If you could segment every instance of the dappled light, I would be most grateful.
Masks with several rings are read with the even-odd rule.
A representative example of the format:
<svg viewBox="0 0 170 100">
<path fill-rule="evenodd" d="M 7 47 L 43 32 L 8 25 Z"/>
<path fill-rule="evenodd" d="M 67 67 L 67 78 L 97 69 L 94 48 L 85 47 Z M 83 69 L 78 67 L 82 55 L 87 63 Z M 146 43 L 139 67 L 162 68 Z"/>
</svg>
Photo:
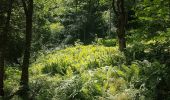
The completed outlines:
<svg viewBox="0 0 170 100">
<path fill-rule="evenodd" d="M 0 100 L 170 100 L 170 32 L 170 0 L 1 0 L 0 3 Z"/>
</svg>

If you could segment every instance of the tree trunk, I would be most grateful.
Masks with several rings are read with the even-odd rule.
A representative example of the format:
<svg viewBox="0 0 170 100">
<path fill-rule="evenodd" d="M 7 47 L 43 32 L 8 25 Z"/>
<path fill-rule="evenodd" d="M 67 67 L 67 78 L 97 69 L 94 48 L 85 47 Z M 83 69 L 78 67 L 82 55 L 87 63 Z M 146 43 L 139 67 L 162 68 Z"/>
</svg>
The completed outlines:
<svg viewBox="0 0 170 100">
<path fill-rule="evenodd" d="M 1 44 L 2 49 L 1 47 L 0 54 L 0 96 L 4 96 L 4 89 L 3 91 L 4 85 L 3 81 L 4 79 L 4 53 L 3 52 L 5 51 L 2 50 L 3 48 Z M 1 38 L 1 40 L 2 40 L 2 39 Z"/>
<path fill-rule="evenodd" d="M 7 35 L 8 37 L 7 33 L 8 35 L 10 21 L 12 8 L 13 0 L 10 0 L 9 5 L 9 7 L 7 11 L 7 16 L 4 28 L 0 36 L 0 96 L 4 96 L 4 88 L 3 90 L 4 86 L 4 81 L 3 83 L 4 77 L 4 68 L 5 64 L 6 50 Z"/>
<path fill-rule="evenodd" d="M 124 0 L 117 0 L 116 2 L 116 6 L 115 4 L 115 0 L 113 0 L 113 5 L 112 3 L 113 9 L 116 15 L 116 21 L 117 19 L 116 24 L 117 32 L 116 30 L 117 34 L 119 43 L 119 49 L 120 51 L 124 51 L 126 47 L 126 42 L 125 35 L 126 37 L 125 32 L 125 27 L 127 22 L 126 19 L 126 13 L 124 7 Z"/>
<path fill-rule="evenodd" d="M 120 51 L 124 51 L 124 50 L 126 47 L 125 30 L 126 22 L 126 15 L 124 7 L 124 0 L 117 0 L 119 1 L 118 4 L 120 7 L 118 7 L 120 10 L 120 14 L 118 19 L 119 23 L 118 25 L 120 29 L 118 29 L 118 33 L 116 34 L 118 34 L 119 42 L 119 47 Z"/>
<path fill-rule="evenodd" d="M 23 62 L 22 67 L 22 71 L 20 83 L 22 92 L 22 94 L 28 93 L 27 92 L 29 89 L 28 83 L 29 81 L 29 74 L 28 70 L 30 61 L 29 62 L 30 56 L 31 45 L 32 35 L 32 23 L 33 7 L 33 0 L 29 0 L 28 4 L 26 6 L 26 2 L 23 0 L 22 0 L 23 4 L 26 17 L 26 29 L 25 40 L 26 38 L 25 43 L 25 48 Z"/>
</svg>

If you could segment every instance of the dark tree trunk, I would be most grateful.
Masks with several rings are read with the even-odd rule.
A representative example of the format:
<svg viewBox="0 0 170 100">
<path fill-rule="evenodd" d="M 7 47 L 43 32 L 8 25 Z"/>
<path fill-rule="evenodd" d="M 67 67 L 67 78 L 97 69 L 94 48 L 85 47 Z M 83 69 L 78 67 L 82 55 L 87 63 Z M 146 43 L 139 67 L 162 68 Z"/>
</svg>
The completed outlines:
<svg viewBox="0 0 170 100">
<path fill-rule="evenodd" d="M 27 5 L 25 0 L 22 0 L 23 4 L 26 17 L 26 27 L 25 40 L 26 38 L 25 43 L 25 48 L 23 62 L 22 67 L 22 71 L 20 83 L 22 92 L 22 94 L 26 95 L 24 94 L 27 93 L 27 92 L 29 88 L 28 84 L 29 80 L 29 74 L 28 70 L 30 61 L 29 62 L 30 56 L 31 45 L 32 35 L 32 23 L 33 7 L 33 0 L 29 0 Z"/>
<path fill-rule="evenodd" d="M 125 32 L 125 27 L 127 22 L 126 18 L 126 14 L 124 6 L 124 0 L 117 0 L 115 4 L 115 0 L 113 0 L 113 2 L 112 6 L 114 11 L 116 15 L 116 21 L 117 19 L 116 23 L 117 33 L 119 44 L 119 49 L 120 51 L 124 51 L 126 47 L 126 42 L 125 35 L 126 37 Z"/>
<path fill-rule="evenodd" d="M 10 0 L 8 4 L 9 4 L 9 7 L 7 11 L 7 16 L 3 31 L 2 32 L 0 35 L 0 96 L 4 96 L 4 88 L 3 90 L 4 86 L 4 81 L 3 83 L 4 77 L 4 68 L 5 64 L 6 50 L 6 45 L 8 33 L 9 29 L 8 31 L 10 22 L 12 8 L 13 0 Z"/>
<path fill-rule="evenodd" d="M 4 89 L 3 91 L 4 85 L 3 81 L 4 79 L 4 53 L 3 49 L 2 51 L 3 47 L 1 44 L 0 57 L 0 96 L 4 96 Z M 2 42 L 2 39 L 1 40 Z"/>
</svg>

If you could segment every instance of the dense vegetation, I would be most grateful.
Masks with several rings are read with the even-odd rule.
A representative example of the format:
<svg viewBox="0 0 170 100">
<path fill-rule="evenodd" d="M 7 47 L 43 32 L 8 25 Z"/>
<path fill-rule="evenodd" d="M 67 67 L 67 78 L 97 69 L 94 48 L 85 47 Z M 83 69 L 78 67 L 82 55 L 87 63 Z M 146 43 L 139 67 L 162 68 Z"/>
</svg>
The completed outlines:
<svg viewBox="0 0 170 100">
<path fill-rule="evenodd" d="M 169 100 L 170 98 L 170 73 L 170 1 L 168 0 L 1 0 L 0 3 L 0 100 L 83 100 Z"/>
</svg>

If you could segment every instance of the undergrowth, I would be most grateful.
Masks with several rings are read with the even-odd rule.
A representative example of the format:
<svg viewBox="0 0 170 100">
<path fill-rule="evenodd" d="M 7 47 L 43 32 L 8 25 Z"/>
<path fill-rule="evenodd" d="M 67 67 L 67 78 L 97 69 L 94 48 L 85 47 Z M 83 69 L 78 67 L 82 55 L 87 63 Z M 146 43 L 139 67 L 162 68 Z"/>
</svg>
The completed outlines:
<svg viewBox="0 0 170 100">
<path fill-rule="evenodd" d="M 140 59 L 141 61 L 132 59 L 134 60 L 129 64 L 126 62 L 127 60 L 124 55 L 124 54 L 119 51 L 116 47 L 107 47 L 100 45 L 91 45 L 85 46 L 81 45 L 77 45 L 74 47 L 69 47 L 65 49 L 59 50 L 55 50 L 49 53 L 41 55 L 37 60 L 37 61 L 32 64 L 30 68 L 30 97 L 34 100 L 151 100 L 155 98 L 154 96 L 156 92 L 156 87 L 162 78 L 161 76 L 165 75 L 166 72 L 162 74 L 162 70 L 166 70 L 165 66 L 156 61 L 152 63 L 147 60 Z M 19 81 L 20 71 L 15 68 L 9 67 L 6 69 L 6 73 L 7 73 L 5 82 L 6 86 L 5 89 L 8 94 L 14 93 L 19 87 Z M 14 96 L 14 100 L 20 97 Z M 15 73 L 15 75 L 12 74 Z"/>
</svg>

